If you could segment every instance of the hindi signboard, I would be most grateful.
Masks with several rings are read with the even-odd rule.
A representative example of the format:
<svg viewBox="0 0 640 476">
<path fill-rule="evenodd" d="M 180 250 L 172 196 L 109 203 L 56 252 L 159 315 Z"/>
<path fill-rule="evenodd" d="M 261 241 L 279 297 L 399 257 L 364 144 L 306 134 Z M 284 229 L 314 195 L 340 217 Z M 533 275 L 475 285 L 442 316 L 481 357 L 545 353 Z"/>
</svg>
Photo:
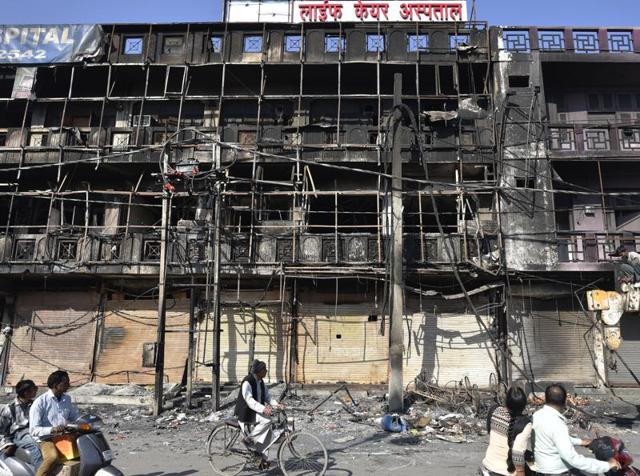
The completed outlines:
<svg viewBox="0 0 640 476">
<path fill-rule="evenodd" d="M 318 22 L 322 23 L 337 22 L 460 22 L 467 21 L 467 6 L 466 1 L 443 0 L 439 1 L 416 1 L 412 2 L 392 1 L 385 2 L 377 1 L 335 1 L 326 0 L 322 1 L 294 1 L 293 16 L 293 23 L 309 23 Z"/>
<path fill-rule="evenodd" d="M 0 63 L 25 64 L 38 64 L 76 62 L 94 58 L 103 52 L 104 36 L 102 28 L 98 25 L 0 25 Z"/>
</svg>

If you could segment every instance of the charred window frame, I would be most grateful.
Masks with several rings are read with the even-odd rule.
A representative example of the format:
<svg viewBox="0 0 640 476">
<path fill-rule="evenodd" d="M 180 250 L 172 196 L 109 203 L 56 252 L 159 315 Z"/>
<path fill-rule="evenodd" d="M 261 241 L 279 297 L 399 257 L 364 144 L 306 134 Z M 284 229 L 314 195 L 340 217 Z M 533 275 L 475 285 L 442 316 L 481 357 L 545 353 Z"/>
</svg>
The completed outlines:
<svg viewBox="0 0 640 476">
<path fill-rule="evenodd" d="M 325 52 L 330 53 L 341 53 L 345 51 L 346 47 L 346 41 L 345 37 L 341 35 L 327 34 L 325 37 Z"/>
<path fill-rule="evenodd" d="M 218 35 L 212 35 L 209 39 L 209 44 L 210 50 L 214 53 L 221 53 L 222 51 L 222 36 Z"/>
<path fill-rule="evenodd" d="M 427 34 L 407 34 L 407 52 L 424 52 L 428 51 L 429 45 L 429 38 Z"/>
<path fill-rule="evenodd" d="M 263 37 L 260 35 L 245 35 L 243 41 L 243 53 L 261 53 L 263 48 Z"/>
<path fill-rule="evenodd" d="M 178 55 L 183 53 L 184 49 L 184 35 L 163 35 L 162 52 L 163 55 Z"/>
<path fill-rule="evenodd" d="M 385 34 L 369 33 L 366 36 L 366 44 L 367 52 L 381 52 L 385 51 Z"/>
<path fill-rule="evenodd" d="M 124 55 L 139 55 L 143 54 L 144 46 L 144 36 L 125 36 L 123 43 L 123 51 L 122 49 Z"/>
<path fill-rule="evenodd" d="M 290 53 L 299 53 L 303 48 L 303 37 L 300 35 L 284 35 L 284 48 L 285 52 Z"/>
<path fill-rule="evenodd" d="M 470 40 L 469 35 L 463 34 L 449 34 L 449 47 L 451 51 L 456 51 L 459 46 L 468 45 Z"/>
</svg>

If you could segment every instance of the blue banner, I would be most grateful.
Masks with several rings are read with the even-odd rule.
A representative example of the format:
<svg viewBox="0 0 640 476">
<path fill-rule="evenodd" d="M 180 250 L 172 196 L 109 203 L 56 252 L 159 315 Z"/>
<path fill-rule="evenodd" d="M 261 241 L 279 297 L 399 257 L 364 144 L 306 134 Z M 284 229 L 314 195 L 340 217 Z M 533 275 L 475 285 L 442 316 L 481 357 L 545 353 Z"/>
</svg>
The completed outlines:
<svg viewBox="0 0 640 476">
<path fill-rule="evenodd" d="M 98 57 L 103 51 L 104 35 L 102 29 L 99 25 L 3 25 L 0 28 L 0 64 L 33 64 L 77 62 Z"/>
</svg>

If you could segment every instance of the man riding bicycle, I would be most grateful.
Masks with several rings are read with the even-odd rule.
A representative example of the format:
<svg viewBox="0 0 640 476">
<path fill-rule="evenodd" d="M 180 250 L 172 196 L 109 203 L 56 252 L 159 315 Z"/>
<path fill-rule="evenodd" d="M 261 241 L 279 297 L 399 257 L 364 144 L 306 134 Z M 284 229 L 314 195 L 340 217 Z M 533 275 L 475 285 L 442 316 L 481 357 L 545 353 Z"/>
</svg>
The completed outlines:
<svg viewBox="0 0 640 476">
<path fill-rule="evenodd" d="M 267 367 L 265 362 L 255 360 L 252 365 L 250 374 L 243 379 L 240 392 L 237 399 L 234 413 L 238 420 L 242 431 L 247 437 L 246 445 L 257 452 L 261 457 L 260 469 L 268 469 L 269 465 L 267 452 L 270 445 L 280 435 L 274 435 L 271 428 L 272 424 L 270 417 L 274 408 L 283 408 L 276 400 L 272 399 L 263 380 L 267 374 Z"/>
</svg>

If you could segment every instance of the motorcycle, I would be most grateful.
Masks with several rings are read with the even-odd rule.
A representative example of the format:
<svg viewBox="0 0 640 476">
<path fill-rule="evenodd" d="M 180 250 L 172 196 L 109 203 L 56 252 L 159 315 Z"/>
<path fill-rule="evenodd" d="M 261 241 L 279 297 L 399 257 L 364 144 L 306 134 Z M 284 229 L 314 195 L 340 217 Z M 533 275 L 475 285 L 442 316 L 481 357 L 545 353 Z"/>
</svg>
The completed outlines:
<svg viewBox="0 0 640 476">
<path fill-rule="evenodd" d="M 588 447 L 597 459 L 603 461 L 607 461 L 612 458 L 616 459 L 620 463 L 621 469 L 616 471 L 612 470 L 606 473 L 606 476 L 640 476 L 640 470 L 632 466 L 633 458 L 622 441 L 609 437 L 602 437 L 593 440 Z"/>
<path fill-rule="evenodd" d="M 112 465 L 113 453 L 102 432 L 103 422 L 97 415 L 84 415 L 72 424 L 67 424 L 65 434 L 77 437 L 75 441 L 79 455 L 80 466 L 78 476 L 124 476 L 122 472 Z M 0 461 L 0 475 L 15 476 L 35 476 L 35 469 L 30 465 L 31 456 L 25 449 L 18 448 L 13 456 Z"/>
</svg>

